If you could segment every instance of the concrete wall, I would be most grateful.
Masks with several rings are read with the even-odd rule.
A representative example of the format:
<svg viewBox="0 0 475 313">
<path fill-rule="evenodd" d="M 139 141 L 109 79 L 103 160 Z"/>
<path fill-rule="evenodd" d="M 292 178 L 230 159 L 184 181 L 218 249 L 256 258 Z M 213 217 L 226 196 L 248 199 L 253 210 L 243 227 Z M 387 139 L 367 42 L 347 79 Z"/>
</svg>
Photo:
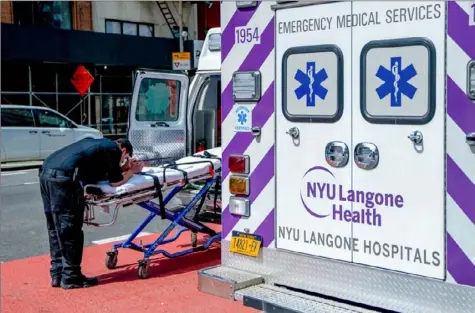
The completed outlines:
<svg viewBox="0 0 475 313">
<path fill-rule="evenodd" d="M 165 37 L 172 38 L 172 35 L 156 1 L 92 1 L 92 12 L 93 30 L 97 32 L 105 32 L 105 19 L 112 19 L 131 22 L 140 22 L 154 24 L 154 31 L 155 37 Z M 188 26 L 188 39 L 197 39 L 197 10 L 196 6 L 185 2 L 183 4 L 183 26 Z M 170 10 L 174 17 L 177 24 L 179 20 L 178 7 L 179 2 L 175 1 L 167 1 Z"/>
</svg>

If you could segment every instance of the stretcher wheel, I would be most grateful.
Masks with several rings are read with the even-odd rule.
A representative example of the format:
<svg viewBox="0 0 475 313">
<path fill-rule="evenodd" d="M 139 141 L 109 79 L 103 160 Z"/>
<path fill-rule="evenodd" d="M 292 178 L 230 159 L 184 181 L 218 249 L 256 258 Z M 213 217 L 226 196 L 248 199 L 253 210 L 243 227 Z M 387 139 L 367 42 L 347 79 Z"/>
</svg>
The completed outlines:
<svg viewBox="0 0 475 313">
<path fill-rule="evenodd" d="M 118 251 L 109 251 L 106 256 L 105 263 L 106 267 L 109 269 L 113 269 L 116 267 L 118 260 Z"/>
<path fill-rule="evenodd" d="M 197 245 L 197 234 L 193 232 L 191 234 L 191 243 L 192 247 L 196 247 Z"/>
<path fill-rule="evenodd" d="M 139 262 L 138 270 L 138 274 L 139 278 L 144 279 L 146 279 L 148 276 L 149 263 L 145 261 L 146 262 Z"/>
</svg>

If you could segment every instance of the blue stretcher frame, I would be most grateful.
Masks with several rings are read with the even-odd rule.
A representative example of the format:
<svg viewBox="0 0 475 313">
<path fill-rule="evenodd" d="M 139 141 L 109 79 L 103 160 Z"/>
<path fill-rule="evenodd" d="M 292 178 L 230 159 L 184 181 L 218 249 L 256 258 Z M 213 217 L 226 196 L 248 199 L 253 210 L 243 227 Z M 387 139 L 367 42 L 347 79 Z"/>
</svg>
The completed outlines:
<svg viewBox="0 0 475 313">
<path fill-rule="evenodd" d="M 145 219 L 125 241 L 121 243 L 117 243 L 112 246 L 112 251 L 107 252 L 106 262 L 106 266 L 110 269 L 114 268 L 117 263 L 118 248 L 126 248 L 141 252 L 145 255 L 141 261 L 139 259 L 138 276 L 145 279 L 148 275 L 148 270 L 151 256 L 162 254 L 168 258 L 173 258 L 208 249 L 214 241 L 221 239 L 221 232 L 217 232 L 198 221 L 187 219 L 184 217 L 194 208 L 198 201 L 202 201 L 199 208 L 200 209 L 209 190 L 215 183 L 219 183 L 220 174 L 206 181 L 204 185 L 188 204 L 184 208 L 177 212 L 171 211 L 165 208 L 165 218 L 171 221 L 169 225 L 160 235 L 156 240 L 151 243 L 140 246 L 132 242 L 144 228 L 156 217 L 161 217 L 161 206 L 149 200 L 136 204 L 141 207 L 150 212 L 150 213 Z M 155 250 L 160 246 L 177 240 L 184 231 L 190 231 L 194 234 L 198 233 L 204 233 L 210 235 L 206 243 L 196 247 L 192 242 L 193 247 L 174 253 L 170 253 L 163 249 Z M 166 206 L 174 196 L 182 190 L 184 186 L 177 186 L 172 189 L 163 200 L 163 206 Z M 178 225 L 182 227 L 173 237 L 167 238 L 171 231 L 175 229 Z"/>
</svg>

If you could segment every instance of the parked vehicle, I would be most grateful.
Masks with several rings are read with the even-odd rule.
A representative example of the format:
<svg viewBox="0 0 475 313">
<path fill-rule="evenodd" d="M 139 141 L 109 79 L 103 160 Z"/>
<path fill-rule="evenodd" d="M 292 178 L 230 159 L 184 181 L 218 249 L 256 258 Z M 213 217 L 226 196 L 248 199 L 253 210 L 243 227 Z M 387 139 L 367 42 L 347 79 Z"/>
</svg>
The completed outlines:
<svg viewBox="0 0 475 313">
<path fill-rule="evenodd" d="M 67 145 L 85 138 L 100 138 L 104 135 L 98 130 L 77 124 L 60 113 L 47 107 L 41 107 L 18 105 L 1 105 L 1 162 L 24 161 L 42 161 L 49 155 L 55 151 Z"/>
</svg>

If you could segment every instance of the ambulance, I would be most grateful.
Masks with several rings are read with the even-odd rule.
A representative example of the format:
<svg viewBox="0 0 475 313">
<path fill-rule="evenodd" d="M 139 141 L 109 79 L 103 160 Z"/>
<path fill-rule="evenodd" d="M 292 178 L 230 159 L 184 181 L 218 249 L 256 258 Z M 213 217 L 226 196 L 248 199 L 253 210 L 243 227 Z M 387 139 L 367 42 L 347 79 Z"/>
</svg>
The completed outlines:
<svg viewBox="0 0 475 313">
<path fill-rule="evenodd" d="M 423 312 L 436 313 L 475 312 L 475 1 L 221 1 L 221 146 L 223 150 L 221 265 L 200 270 L 197 287 L 203 292 L 234 300 L 264 312 Z"/>
</svg>

